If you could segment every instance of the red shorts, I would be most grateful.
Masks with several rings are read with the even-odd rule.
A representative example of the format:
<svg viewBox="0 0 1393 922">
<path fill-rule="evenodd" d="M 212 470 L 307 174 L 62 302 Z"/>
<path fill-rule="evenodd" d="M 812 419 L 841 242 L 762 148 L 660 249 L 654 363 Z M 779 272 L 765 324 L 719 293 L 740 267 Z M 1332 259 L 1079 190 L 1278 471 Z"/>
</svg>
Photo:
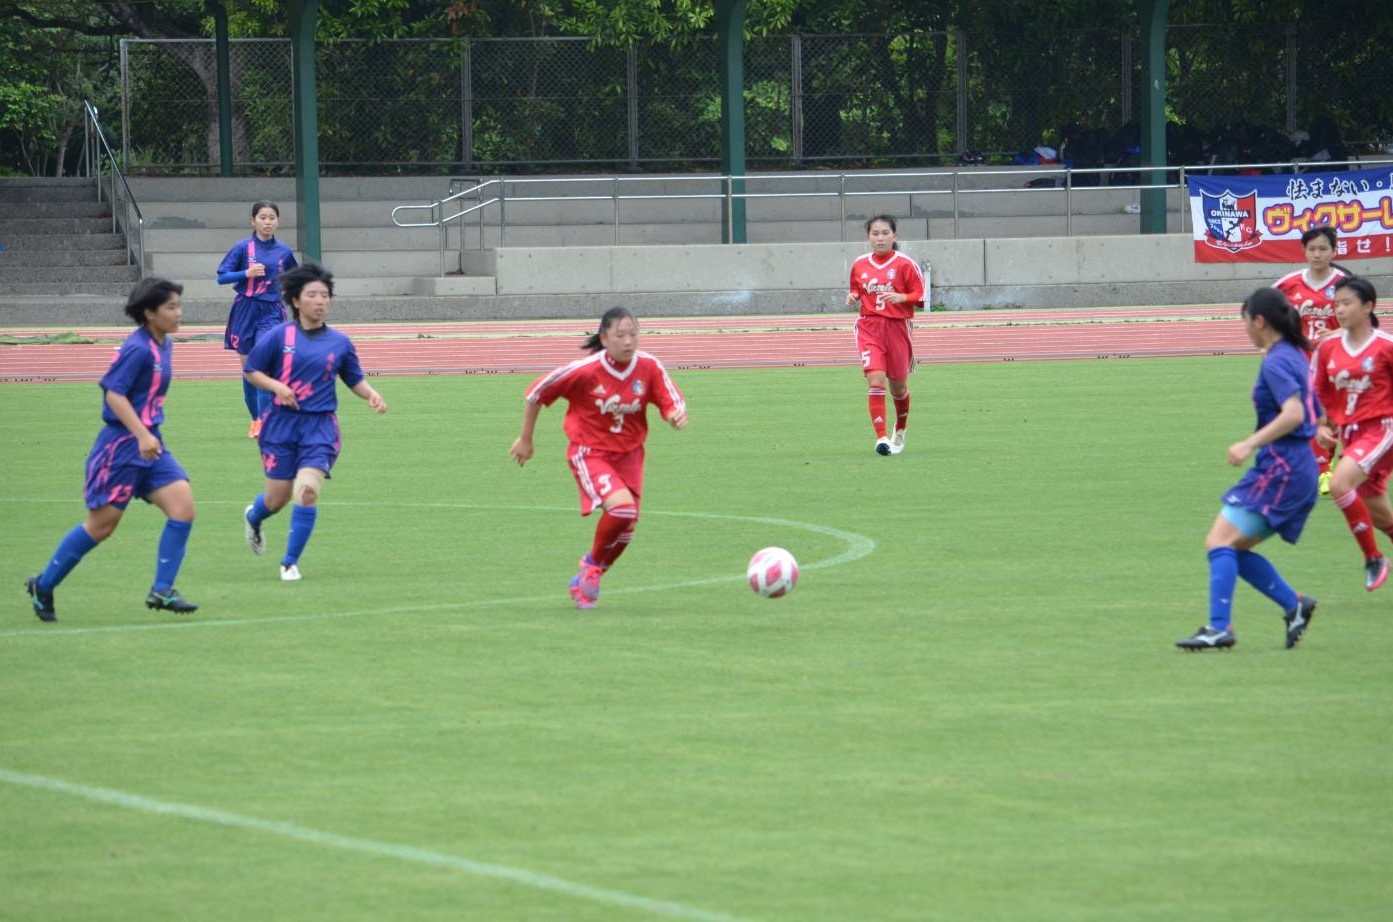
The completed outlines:
<svg viewBox="0 0 1393 922">
<path fill-rule="evenodd" d="M 571 442 L 568 448 L 568 459 L 580 494 L 582 515 L 588 515 L 601 506 L 605 498 L 618 490 L 628 489 L 637 502 L 642 490 L 644 451 L 642 447 L 626 452 L 612 452 L 595 450 Z"/>
<path fill-rule="evenodd" d="M 1341 430 L 1341 458 L 1348 457 L 1355 461 L 1368 477 L 1357 490 L 1361 496 L 1380 496 L 1386 494 L 1389 477 L 1393 470 L 1393 418 L 1350 423 Z"/>
<path fill-rule="evenodd" d="M 905 319 L 862 315 L 857 318 L 854 327 L 857 347 L 865 373 L 884 372 L 890 380 L 905 381 L 914 368 L 914 360 L 912 340 L 912 321 Z"/>
</svg>

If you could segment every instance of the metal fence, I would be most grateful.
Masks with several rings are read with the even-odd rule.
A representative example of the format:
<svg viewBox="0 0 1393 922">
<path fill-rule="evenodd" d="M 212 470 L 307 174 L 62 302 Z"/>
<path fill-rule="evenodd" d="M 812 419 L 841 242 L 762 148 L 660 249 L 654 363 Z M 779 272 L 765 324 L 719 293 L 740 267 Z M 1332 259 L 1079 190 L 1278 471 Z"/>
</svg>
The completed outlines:
<svg viewBox="0 0 1393 922">
<path fill-rule="evenodd" d="M 321 164 L 328 172 L 601 169 L 666 169 L 711 165 L 719 160 L 719 49 L 713 36 L 676 47 L 601 48 L 582 38 L 356 41 L 320 43 L 317 53 Z M 1052 32 L 1049 43 L 1032 34 L 941 32 L 900 35 L 793 35 L 750 39 L 745 52 L 747 164 L 769 169 L 937 164 L 975 150 L 1004 161 L 1038 146 L 1063 147 L 1079 167 L 1123 165 L 1137 143 L 1134 102 L 1139 96 L 1139 37 L 1123 29 Z M 1289 142 L 1285 134 L 1335 112 L 1349 125 L 1367 93 L 1370 76 L 1333 67 L 1328 49 L 1286 27 L 1174 26 L 1169 29 L 1168 109 L 1173 119 L 1171 163 L 1283 159 L 1268 148 Z M 133 39 L 120 42 L 122 152 L 128 170 L 210 172 L 219 164 L 213 42 Z M 292 162 L 290 48 L 287 40 L 235 40 L 231 48 L 234 164 L 241 172 L 287 170 Z M 1363 124 L 1345 129 L 1375 136 L 1388 127 Z M 1238 37 L 1262 53 L 1234 55 Z"/>
</svg>

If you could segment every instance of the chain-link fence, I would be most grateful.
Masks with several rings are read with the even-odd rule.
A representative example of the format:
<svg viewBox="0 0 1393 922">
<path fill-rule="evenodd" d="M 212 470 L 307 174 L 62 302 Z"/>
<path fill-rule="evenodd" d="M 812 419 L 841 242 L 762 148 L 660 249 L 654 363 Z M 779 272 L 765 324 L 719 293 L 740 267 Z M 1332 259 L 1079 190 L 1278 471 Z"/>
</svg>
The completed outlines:
<svg viewBox="0 0 1393 922">
<path fill-rule="evenodd" d="M 321 165 L 325 171 L 422 170 L 673 169 L 713 165 L 719 161 L 719 47 L 714 36 L 671 47 L 606 48 L 575 38 L 454 40 L 338 41 L 318 45 L 317 70 Z M 1140 141 L 1133 101 L 1140 97 L 1139 38 L 1125 29 L 1058 31 L 1045 43 L 1032 33 L 918 33 L 903 35 L 799 35 L 750 39 L 745 46 L 746 161 L 755 169 L 937 164 L 976 150 L 997 161 L 1020 157 L 1041 146 L 1056 148 L 1077 166 L 1125 165 Z M 1369 142 L 1393 137 L 1393 128 L 1368 119 L 1359 99 L 1378 75 L 1349 65 L 1336 46 L 1282 27 L 1172 26 L 1167 32 L 1170 163 L 1271 161 L 1295 129 L 1306 129 L 1315 145 L 1333 130 Z M 131 170 L 211 172 L 220 162 L 213 42 L 124 40 L 121 48 L 121 148 Z M 234 161 L 239 172 L 287 169 L 292 162 L 290 44 L 284 40 L 238 40 L 231 43 Z"/>
</svg>

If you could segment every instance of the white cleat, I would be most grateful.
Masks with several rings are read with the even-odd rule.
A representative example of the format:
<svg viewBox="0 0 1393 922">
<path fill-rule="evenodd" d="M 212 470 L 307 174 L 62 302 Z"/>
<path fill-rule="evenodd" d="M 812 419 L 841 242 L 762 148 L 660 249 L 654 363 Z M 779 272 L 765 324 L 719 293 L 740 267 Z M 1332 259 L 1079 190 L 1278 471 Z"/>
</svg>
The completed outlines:
<svg viewBox="0 0 1393 922">
<path fill-rule="evenodd" d="M 253 506 L 249 505 L 244 512 L 245 539 L 248 546 L 255 555 L 260 556 L 265 554 L 265 543 L 260 525 L 253 525 L 247 517 L 252 512 Z"/>
<path fill-rule="evenodd" d="M 889 456 L 892 452 L 890 439 L 886 437 L 880 437 L 875 444 L 875 451 L 878 455 L 885 456 Z"/>
<path fill-rule="evenodd" d="M 302 577 L 297 565 L 294 564 L 290 565 L 281 565 L 280 570 L 280 577 L 282 581 L 299 581 Z"/>
<path fill-rule="evenodd" d="M 890 439 L 889 445 L 891 455 L 897 455 L 903 452 L 905 447 L 905 429 L 895 429 Z"/>
</svg>

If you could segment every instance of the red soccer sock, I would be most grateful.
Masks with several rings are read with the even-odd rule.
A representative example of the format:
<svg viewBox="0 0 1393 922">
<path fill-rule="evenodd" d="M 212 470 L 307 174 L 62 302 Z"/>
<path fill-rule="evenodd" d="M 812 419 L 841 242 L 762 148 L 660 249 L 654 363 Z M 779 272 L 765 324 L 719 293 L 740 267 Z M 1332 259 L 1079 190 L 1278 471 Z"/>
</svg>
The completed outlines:
<svg viewBox="0 0 1393 922">
<path fill-rule="evenodd" d="M 881 387 L 868 387 L 868 403 L 870 416 L 877 438 L 885 438 L 887 434 L 886 417 L 886 389 Z"/>
<path fill-rule="evenodd" d="M 1336 504 L 1346 518 L 1349 528 L 1364 554 L 1366 560 L 1380 555 L 1375 536 L 1372 519 L 1364 502 L 1355 491 L 1350 491 L 1334 499 Z"/>
<path fill-rule="evenodd" d="M 1318 468 L 1318 472 L 1322 474 L 1327 473 L 1331 470 L 1331 452 L 1320 445 L 1317 439 L 1311 438 L 1310 443 Z"/>
<path fill-rule="evenodd" d="M 633 504 L 624 504 L 603 511 L 596 528 L 591 551 L 591 559 L 599 566 L 607 568 L 622 554 L 632 536 L 638 517 L 638 507 Z"/>
<path fill-rule="evenodd" d="M 895 424 L 895 430 L 906 430 L 910 405 L 910 395 L 907 390 L 902 397 L 896 397 L 892 396 L 896 419 Z"/>
</svg>

